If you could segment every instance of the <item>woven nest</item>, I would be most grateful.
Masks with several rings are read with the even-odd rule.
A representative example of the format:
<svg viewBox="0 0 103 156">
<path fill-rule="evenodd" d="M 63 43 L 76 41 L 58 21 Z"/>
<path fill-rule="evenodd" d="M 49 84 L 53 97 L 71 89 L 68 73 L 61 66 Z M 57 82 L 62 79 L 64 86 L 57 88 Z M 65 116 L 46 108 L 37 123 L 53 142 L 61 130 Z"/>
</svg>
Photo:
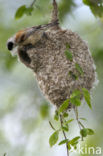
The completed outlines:
<svg viewBox="0 0 103 156">
<path fill-rule="evenodd" d="M 22 62 L 24 63 L 28 66 L 33 69 L 33 70 L 36 74 L 36 77 L 38 81 L 40 87 L 45 96 L 49 99 L 51 103 L 55 104 L 57 107 L 61 105 L 66 99 L 70 97 L 70 95 L 75 89 L 79 89 L 80 91 L 83 87 L 89 90 L 91 89 L 95 80 L 95 72 L 93 60 L 89 51 L 87 44 L 81 39 L 79 35 L 75 33 L 70 30 L 64 30 L 58 29 L 50 31 L 52 30 L 46 32 L 46 38 L 45 36 L 33 47 L 24 47 L 28 49 L 26 51 L 32 63 L 28 64 L 26 63 L 28 62 Z M 69 45 L 69 50 L 72 54 L 73 58 L 72 61 L 67 58 L 65 54 L 66 49 L 67 49 L 66 45 Z M 76 68 L 76 64 L 78 64 L 81 68 L 84 74 L 80 74 L 78 70 Z M 19 57 L 21 57 L 20 54 Z"/>
<path fill-rule="evenodd" d="M 81 39 L 79 35 L 75 33 L 70 30 L 63 30 L 59 27 L 58 22 L 55 24 L 57 25 L 50 24 L 48 25 L 52 25 L 52 28 L 47 26 L 48 29 L 44 31 L 39 39 L 37 40 L 38 36 L 40 37 L 39 33 L 42 26 L 37 27 L 33 27 L 25 29 L 24 30 L 19 32 L 11 38 L 9 39 L 7 44 L 9 50 L 13 48 L 13 45 L 17 46 L 17 54 L 21 61 L 23 63 L 28 67 L 32 69 L 35 74 L 38 81 L 40 87 L 43 93 L 48 99 L 49 101 L 58 107 L 67 99 L 69 98 L 71 94 L 75 89 L 80 89 L 85 88 L 89 90 L 91 89 L 95 80 L 95 74 L 94 63 L 88 48 L 87 44 Z M 52 18 L 51 22 L 57 21 L 58 21 L 58 17 L 57 15 L 58 11 L 56 2 L 57 1 L 53 0 L 53 7 Z M 72 59 L 68 58 L 66 51 L 71 53 L 72 57 Z M 26 35 L 29 34 L 29 38 L 25 38 Z M 35 39 L 37 42 L 34 43 Z"/>
</svg>

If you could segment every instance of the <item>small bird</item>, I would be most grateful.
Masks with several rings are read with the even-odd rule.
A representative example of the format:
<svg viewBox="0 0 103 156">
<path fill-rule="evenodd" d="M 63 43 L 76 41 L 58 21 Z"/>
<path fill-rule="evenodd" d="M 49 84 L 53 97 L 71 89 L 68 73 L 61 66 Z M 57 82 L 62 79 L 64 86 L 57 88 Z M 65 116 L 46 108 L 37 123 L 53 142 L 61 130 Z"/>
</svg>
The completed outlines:
<svg viewBox="0 0 103 156">
<path fill-rule="evenodd" d="M 27 28 L 23 30 L 21 30 L 18 32 L 12 37 L 7 41 L 7 44 L 8 50 L 13 50 L 16 46 L 20 45 L 18 46 L 22 45 L 26 45 L 27 43 L 31 43 L 33 45 L 39 41 L 42 37 L 44 34 L 45 36 L 45 31 L 51 28 L 56 26 L 57 24 L 58 26 L 58 20 L 55 21 L 48 24 L 43 25 L 35 26 L 28 28 Z"/>
<path fill-rule="evenodd" d="M 63 30 L 59 27 L 59 23 L 57 13 L 57 5 L 55 1 L 56 0 L 53 0 L 53 4 L 54 8 L 52 14 L 52 19 L 50 23 L 45 25 L 41 25 L 28 28 L 25 29 L 18 32 L 12 37 L 7 41 L 7 47 L 9 48 L 7 49 L 14 52 L 16 48 L 16 53 L 18 56 L 21 62 L 31 69 L 32 69 L 35 74 L 36 78 L 43 93 L 51 103 L 52 103 L 58 107 L 67 99 L 70 98 L 71 93 L 76 89 L 82 90 L 80 89 L 85 88 L 89 90 L 92 88 L 95 81 L 95 72 L 94 63 L 86 42 L 82 40 L 80 36 L 76 33 L 75 33 L 70 30 Z M 72 56 L 72 59 L 66 58 L 68 57 L 64 54 L 67 54 Z M 80 71 L 82 68 L 82 75 Z M 75 66 L 78 65 L 78 67 Z"/>
</svg>

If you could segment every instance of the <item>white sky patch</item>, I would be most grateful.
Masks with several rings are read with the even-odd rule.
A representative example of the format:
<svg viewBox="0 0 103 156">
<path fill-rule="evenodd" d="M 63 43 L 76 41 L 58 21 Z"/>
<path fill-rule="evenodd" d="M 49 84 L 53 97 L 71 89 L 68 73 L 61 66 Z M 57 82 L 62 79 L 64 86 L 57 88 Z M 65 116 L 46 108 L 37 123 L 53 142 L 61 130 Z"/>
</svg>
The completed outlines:
<svg viewBox="0 0 103 156">
<path fill-rule="evenodd" d="M 5 132 L 6 139 L 7 137 L 8 139 L 13 146 L 20 145 L 20 144 L 24 144 L 26 141 L 26 139 L 22 132 L 22 130 L 20 122 L 16 116 L 14 115 L 16 114 L 11 114 L 13 115 L 7 115 L 3 120 L 3 126 L 2 124 L 3 129 Z"/>
<path fill-rule="evenodd" d="M 65 19 L 65 23 L 63 25 L 64 28 L 69 29 L 73 29 L 71 30 L 76 31 L 78 29 L 78 25 L 80 25 L 82 23 L 87 23 L 85 22 L 90 23 L 96 21 L 96 19 L 94 15 L 92 13 L 89 7 L 83 4 L 82 1 L 83 0 L 77 0 L 79 1 L 75 0 L 76 4 L 77 4 L 77 8 L 75 8 L 73 12 L 71 13 L 73 14 L 68 14 Z"/>
</svg>

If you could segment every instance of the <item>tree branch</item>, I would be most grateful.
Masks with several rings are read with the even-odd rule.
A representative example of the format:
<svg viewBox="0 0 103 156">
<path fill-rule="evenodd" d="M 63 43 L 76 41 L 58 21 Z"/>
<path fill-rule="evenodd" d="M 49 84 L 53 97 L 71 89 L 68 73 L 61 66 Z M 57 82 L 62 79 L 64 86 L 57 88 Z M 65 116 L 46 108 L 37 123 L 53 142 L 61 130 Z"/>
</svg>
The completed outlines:
<svg viewBox="0 0 103 156">
<path fill-rule="evenodd" d="M 52 21 L 54 21 L 58 19 L 58 9 L 57 5 L 56 0 L 53 0 L 53 6 L 52 17 Z"/>
<path fill-rule="evenodd" d="M 76 118 L 80 131 L 81 131 L 82 127 L 81 129 L 81 126 L 84 127 L 79 120 L 78 115 L 78 111 L 77 107 L 74 107 L 74 110 Z M 82 136 L 82 140 L 83 142 L 83 138 Z"/>
<path fill-rule="evenodd" d="M 61 128 L 63 127 L 63 123 L 62 116 L 61 114 L 60 116 Z M 68 143 L 66 143 L 67 155 L 68 156 L 69 156 Z M 67 140 L 67 138 L 64 130 L 62 130 L 65 140 Z"/>
<path fill-rule="evenodd" d="M 31 7 L 33 7 L 34 3 L 35 5 L 36 0 L 33 0 L 33 1 L 30 6 Z"/>
<path fill-rule="evenodd" d="M 57 0 L 53 0 L 53 9 L 52 13 L 51 22 L 58 21 L 56 20 L 60 21 L 58 19 L 58 7 L 56 1 Z M 59 28 L 58 24 L 59 25 L 59 22 L 58 23 L 56 26 L 56 28 Z"/>
</svg>

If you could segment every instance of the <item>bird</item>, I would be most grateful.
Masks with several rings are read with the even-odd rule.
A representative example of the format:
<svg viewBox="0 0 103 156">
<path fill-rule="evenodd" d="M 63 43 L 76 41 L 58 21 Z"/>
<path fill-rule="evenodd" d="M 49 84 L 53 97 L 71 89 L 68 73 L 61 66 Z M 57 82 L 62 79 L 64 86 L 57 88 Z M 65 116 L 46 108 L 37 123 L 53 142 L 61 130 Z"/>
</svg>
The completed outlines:
<svg viewBox="0 0 103 156">
<path fill-rule="evenodd" d="M 41 90 L 44 95 L 50 103 L 54 104 L 58 109 L 64 101 L 69 98 L 70 98 L 71 93 L 76 89 L 82 90 L 80 89 L 85 88 L 90 91 L 96 79 L 96 77 L 94 63 L 93 59 L 91 55 L 87 44 L 78 34 L 67 29 L 63 30 L 59 25 L 59 22 L 57 12 L 57 5 L 55 0 L 53 0 L 53 9 L 51 22 L 48 24 L 43 25 L 35 26 L 21 30 L 18 32 L 13 36 L 9 38 L 7 42 L 7 46 L 8 50 L 12 51 L 12 53 L 16 53 L 17 55 L 21 62 L 33 71 L 37 80 Z M 72 59 L 68 59 L 66 55 L 68 51 L 72 54 Z M 77 70 L 76 65 L 78 65 L 83 72 L 83 74 L 82 74 Z M 72 106 L 71 104 L 70 109 Z M 16 48 L 16 52 L 15 51 Z"/>
</svg>

